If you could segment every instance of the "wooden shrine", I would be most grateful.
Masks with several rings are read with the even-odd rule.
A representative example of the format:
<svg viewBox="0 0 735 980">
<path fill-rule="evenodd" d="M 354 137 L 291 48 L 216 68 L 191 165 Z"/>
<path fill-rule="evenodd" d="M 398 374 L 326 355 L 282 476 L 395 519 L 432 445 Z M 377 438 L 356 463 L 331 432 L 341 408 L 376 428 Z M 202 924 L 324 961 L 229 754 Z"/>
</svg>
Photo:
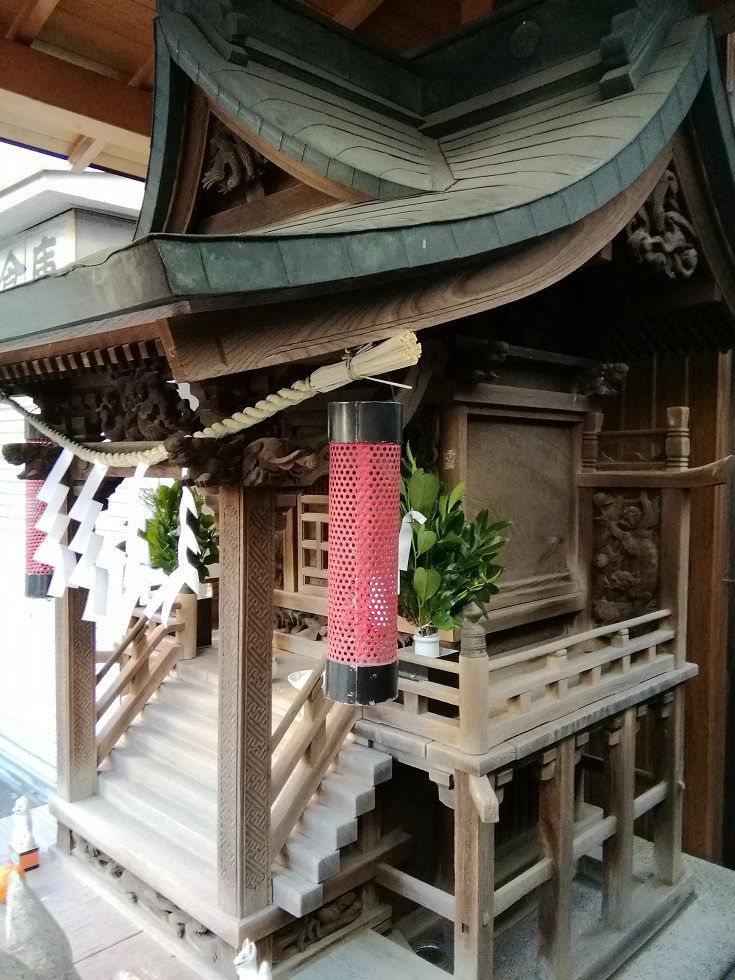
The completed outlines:
<svg viewBox="0 0 735 980">
<path fill-rule="evenodd" d="M 219 630 L 212 647 L 181 661 L 182 611 L 162 620 L 139 608 L 114 651 L 98 651 L 78 588 L 58 600 L 59 782 L 53 805 L 65 848 L 107 887 L 121 889 L 210 976 L 230 976 L 234 951 L 250 938 L 283 978 L 360 930 L 396 931 L 413 947 L 439 944 L 447 972 L 464 980 L 503 980 L 493 945 L 519 924 L 533 921 L 538 974 L 557 980 L 604 980 L 684 905 L 693 887 L 681 864 L 682 848 L 720 856 L 723 781 L 706 761 L 723 755 L 725 715 L 717 690 L 724 668 L 727 599 L 720 587 L 729 531 L 731 349 L 735 339 L 732 269 L 735 139 L 711 23 L 686 2 L 597 4 L 555 0 L 510 3 L 407 56 L 397 55 L 288 0 L 158 0 L 153 144 L 144 206 L 133 245 L 0 295 L 0 381 L 5 396 L 30 395 L 46 425 L 75 446 L 113 454 L 97 499 L 134 473 L 129 453 L 161 452 L 148 474 L 179 477 L 183 466 L 216 512 L 220 537 Z M 336 398 L 401 400 L 407 443 L 450 486 L 466 482 L 465 509 L 512 521 L 500 589 L 484 610 L 470 608 L 448 656 L 428 663 L 407 647 L 408 624 L 399 620 L 399 698 L 365 708 L 329 702 L 323 684 L 329 566 L 327 404 Z M 334 395 L 320 394 L 224 439 L 216 427 L 326 366 L 408 329 L 418 333 L 423 357 L 391 378 L 400 389 L 361 375 Z M 3 450 L 29 480 L 46 476 L 60 449 L 30 442 Z M 596 896 L 594 920 L 579 914 L 579 895 Z M 81 486 L 90 464 L 77 462 L 69 478 Z M 298 693 L 285 680 L 296 669 L 307 673 Z"/>
</svg>

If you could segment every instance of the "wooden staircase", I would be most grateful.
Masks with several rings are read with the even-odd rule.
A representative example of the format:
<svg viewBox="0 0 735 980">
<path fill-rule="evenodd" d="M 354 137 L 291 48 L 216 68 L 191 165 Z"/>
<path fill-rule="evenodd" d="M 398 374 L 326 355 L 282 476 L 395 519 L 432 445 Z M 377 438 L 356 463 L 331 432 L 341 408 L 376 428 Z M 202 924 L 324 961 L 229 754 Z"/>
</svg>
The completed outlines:
<svg viewBox="0 0 735 980">
<path fill-rule="evenodd" d="M 203 914 L 202 905 L 216 903 L 217 727 L 217 675 L 194 660 L 180 662 L 113 750 L 100 768 L 97 798 L 65 806 L 65 821 L 84 836 L 90 832 L 82 815 L 87 811 L 113 835 L 124 835 L 129 853 L 138 855 L 138 866 L 131 869 L 216 932 L 216 923 Z M 273 902 L 294 916 L 302 916 L 323 904 L 323 884 L 340 870 L 341 852 L 358 840 L 358 818 L 375 808 L 375 786 L 391 778 L 392 757 L 357 744 L 347 737 L 287 838 L 273 864 Z M 125 858 L 100 839 L 99 832 L 89 836 L 93 843 L 127 866 Z M 178 880 L 187 884 L 177 895 L 165 883 Z M 191 883 L 196 885 L 200 908 L 191 907 Z M 274 726 L 282 719 L 278 704 L 274 705 Z M 285 738 L 280 750 L 285 754 L 289 745 Z M 165 864 L 165 880 L 158 877 Z M 274 767 L 278 765 L 279 752 L 274 755 Z"/>
</svg>

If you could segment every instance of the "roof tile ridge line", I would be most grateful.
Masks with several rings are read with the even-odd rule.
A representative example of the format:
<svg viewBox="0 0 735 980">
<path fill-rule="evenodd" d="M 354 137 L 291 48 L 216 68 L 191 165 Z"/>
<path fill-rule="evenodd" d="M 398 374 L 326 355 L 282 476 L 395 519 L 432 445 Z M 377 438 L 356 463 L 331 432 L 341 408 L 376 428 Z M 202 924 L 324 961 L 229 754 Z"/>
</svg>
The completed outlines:
<svg viewBox="0 0 735 980">
<path fill-rule="evenodd" d="M 410 76 L 416 87 L 416 104 L 405 104 L 380 94 L 369 86 L 363 72 L 358 82 L 345 71 L 340 72 L 334 67 L 322 66 L 301 58 L 297 53 L 279 48 L 270 41 L 253 34 L 249 37 L 247 46 L 241 42 L 232 42 L 217 34 L 222 43 L 243 53 L 243 60 L 228 60 L 221 49 L 202 27 L 198 19 L 193 19 L 186 10 L 176 9 L 169 5 L 163 7 L 159 6 L 157 17 L 162 24 L 168 20 L 169 25 L 179 18 L 196 31 L 208 46 L 218 53 L 232 70 L 244 70 L 248 59 L 257 64 L 268 64 L 267 60 L 258 57 L 256 52 L 272 60 L 274 51 L 279 61 L 314 77 L 322 76 L 335 87 L 382 105 L 388 110 L 418 120 L 423 119 L 421 104 L 421 88 L 423 81 L 423 73 L 413 66 L 402 56 L 382 46 L 376 46 L 350 31 L 334 30 L 340 26 L 318 15 L 310 18 L 329 30 L 343 43 L 351 44 L 367 55 L 391 65 L 392 69 Z M 310 15 L 317 12 L 305 8 L 295 13 Z"/>
<path fill-rule="evenodd" d="M 245 105 L 238 99 L 238 107 L 234 116 L 235 120 L 245 128 L 252 131 L 277 151 L 293 158 L 293 154 L 281 149 L 285 138 L 303 147 L 300 161 L 307 167 L 327 177 L 332 176 L 328 173 L 330 161 L 340 162 L 334 157 L 288 134 L 258 113 L 254 107 Z M 233 116 L 232 109 L 220 100 L 221 83 L 211 74 L 209 67 L 196 62 L 196 78 L 194 79 L 187 68 L 190 59 L 178 44 L 173 44 L 174 38 L 170 37 L 162 21 L 161 29 L 171 57 L 180 70 L 229 116 Z M 358 169 L 348 164 L 352 173 L 351 183 L 340 182 L 343 186 L 368 193 L 376 193 L 365 189 L 365 177 L 370 181 L 382 182 L 399 191 L 393 196 L 402 197 L 417 193 L 428 193 L 425 189 L 406 184 L 400 184 L 390 180 L 384 180 L 367 170 Z M 260 135 L 264 126 L 278 136 L 278 142 Z M 189 27 L 208 43 L 195 24 L 181 15 Z M 315 156 L 324 158 L 327 164 L 314 160 Z M 225 64 L 229 65 L 220 53 L 216 52 Z M 422 139 L 428 138 L 416 130 L 418 136 Z M 222 74 L 222 70 L 216 67 L 217 74 Z M 311 154 L 305 163 L 307 153 Z M 362 178 L 356 182 L 355 177 Z"/>
</svg>

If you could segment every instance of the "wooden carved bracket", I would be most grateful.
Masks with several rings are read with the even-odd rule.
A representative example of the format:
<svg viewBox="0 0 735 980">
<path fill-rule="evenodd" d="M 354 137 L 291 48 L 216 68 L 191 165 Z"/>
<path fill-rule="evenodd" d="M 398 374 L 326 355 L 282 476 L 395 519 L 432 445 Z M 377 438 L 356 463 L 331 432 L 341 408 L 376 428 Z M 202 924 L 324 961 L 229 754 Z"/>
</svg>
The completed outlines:
<svg viewBox="0 0 735 980">
<path fill-rule="evenodd" d="M 2 447 L 3 458 L 11 465 L 23 465 L 24 469 L 17 475 L 20 480 L 45 480 L 61 450 L 57 445 L 33 441 L 18 443 L 9 443 Z"/>
<path fill-rule="evenodd" d="M 636 263 L 655 275 L 663 275 L 670 279 L 686 279 L 693 275 L 699 261 L 699 255 L 694 243 L 696 236 L 693 226 L 682 214 L 678 196 L 679 184 L 676 176 L 671 170 L 666 170 L 650 197 L 629 223 L 626 230 L 628 252 Z"/>
<path fill-rule="evenodd" d="M 188 467 L 190 478 L 199 486 L 243 483 L 246 487 L 274 487 L 298 485 L 308 486 L 328 471 L 328 443 L 317 448 L 307 447 L 288 439 L 264 438 L 247 443 L 245 433 L 220 440 L 206 438 L 196 439 L 180 435 L 171 436 L 164 441 L 172 465 Z"/>
</svg>

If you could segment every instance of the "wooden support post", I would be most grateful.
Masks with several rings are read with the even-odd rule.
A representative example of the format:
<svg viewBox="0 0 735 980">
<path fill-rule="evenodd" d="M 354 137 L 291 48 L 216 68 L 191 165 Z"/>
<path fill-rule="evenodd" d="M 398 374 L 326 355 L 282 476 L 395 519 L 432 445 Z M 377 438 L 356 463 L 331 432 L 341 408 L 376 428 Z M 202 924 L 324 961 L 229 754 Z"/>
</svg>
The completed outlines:
<svg viewBox="0 0 735 980">
<path fill-rule="evenodd" d="M 463 980 L 493 980 L 494 899 L 494 863 L 495 823 L 482 823 L 471 790 L 469 773 L 455 771 L 455 944 L 454 976 Z"/>
<path fill-rule="evenodd" d="M 56 600 L 57 742 L 57 795 L 66 802 L 75 802 L 95 795 L 97 787 L 97 757 L 95 731 L 96 716 L 95 703 L 96 670 L 95 659 L 95 633 L 94 624 L 81 620 L 87 593 L 80 589 L 67 589 L 63 597 Z"/>
<path fill-rule="evenodd" d="M 602 920 L 608 928 L 622 930 L 628 925 L 630 914 L 633 886 L 633 857 L 635 774 L 636 709 L 632 708 L 613 720 L 605 730 L 604 805 L 604 816 L 615 816 L 617 820 L 616 833 L 603 843 Z"/>
<path fill-rule="evenodd" d="M 662 489 L 660 547 L 660 606 L 672 609 L 672 626 L 678 633 L 672 645 L 677 667 L 683 666 L 686 661 L 690 524 L 690 490 Z M 683 407 L 667 408 L 667 433 L 665 445 L 666 469 L 680 471 L 688 469 L 690 456 L 689 417 L 689 408 Z"/>
<path fill-rule="evenodd" d="M 584 747 L 589 741 L 589 733 L 584 733 L 577 736 L 575 742 L 576 747 L 575 762 L 575 792 L 574 815 L 575 821 L 579 821 L 584 818 L 586 809 L 585 794 L 585 772 L 584 767 L 580 764 Z"/>
<path fill-rule="evenodd" d="M 582 470 L 587 471 L 592 471 L 596 469 L 599 457 L 599 438 L 604 420 L 604 413 L 590 413 L 585 416 L 582 438 Z"/>
<path fill-rule="evenodd" d="M 318 717 L 323 714 L 326 700 L 323 687 L 323 678 L 320 678 L 315 687 L 310 693 L 304 706 L 303 713 L 304 724 L 312 725 Z M 326 721 L 324 717 L 317 732 L 305 752 L 304 761 L 306 765 L 312 766 L 315 760 L 318 759 L 326 744 Z"/>
<path fill-rule="evenodd" d="M 539 888 L 538 925 L 538 975 L 541 980 L 568 980 L 571 976 L 571 908 L 574 867 L 573 845 L 574 833 L 575 769 L 576 745 L 574 736 L 559 743 L 555 752 L 546 753 L 542 763 L 539 788 L 539 839 L 541 856 L 552 860 L 553 876 Z"/>
<path fill-rule="evenodd" d="M 264 909 L 271 901 L 270 804 L 270 753 L 275 522 L 275 503 L 273 491 L 222 486 L 220 497 L 220 656 L 218 810 L 218 897 L 222 910 L 239 918 Z"/>
<path fill-rule="evenodd" d="M 654 732 L 656 780 L 667 782 L 667 798 L 654 810 L 654 848 L 656 876 L 663 884 L 672 885 L 677 883 L 681 874 L 684 753 L 684 685 L 667 694 L 654 710 Z"/>
<path fill-rule="evenodd" d="M 459 687 L 460 695 L 459 718 L 460 731 L 459 746 L 461 751 L 471 754 L 479 754 L 487 750 L 489 715 L 489 691 L 488 662 L 485 629 L 479 624 L 483 614 L 477 605 L 472 604 L 465 608 L 459 662 Z"/>
</svg>

